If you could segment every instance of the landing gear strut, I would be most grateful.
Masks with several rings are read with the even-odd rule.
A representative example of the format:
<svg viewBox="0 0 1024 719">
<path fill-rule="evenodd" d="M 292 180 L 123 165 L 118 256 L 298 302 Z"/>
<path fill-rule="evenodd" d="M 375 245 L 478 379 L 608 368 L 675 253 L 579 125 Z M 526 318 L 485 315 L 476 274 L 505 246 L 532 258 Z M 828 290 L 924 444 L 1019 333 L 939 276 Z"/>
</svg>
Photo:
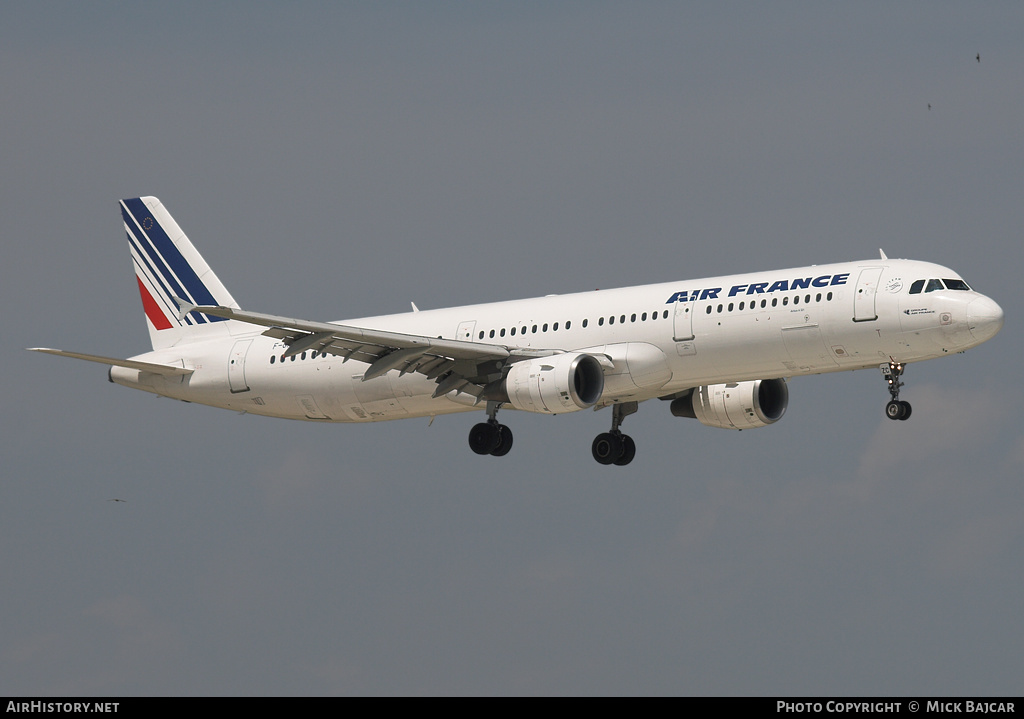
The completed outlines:
<svg viewBox="0 0 1024 719">
<path fill-rule="evenodd" d="M 473 452 L 482 455 L 503 456 L 509 452 L 513 443 L 513 436 L 511 430 L 506 426 L 499 423 L 496 418 L 497 411 L 501 403 L 488 400 L 487 405 L 488 421 L 476 424 L 471 430 L 469 436 L 469 443 Z"/>
<path fill-rule="evenodd" d="M 625 417 L 637 411 L 638 407 L 638 402 L 625 402 L 612 405 L 612 427 L 610 432 L 599 434 L 592 443 L 592 453 L 595 460 L 604 465 L 613 465 L 623 466 L 629 464 L 636 455 L 636 447 L 632 438 L 622 432 L 618 429 Z"/>
<path fill-rule="evenodd" d="M 888 384 L 888 389 L 892 399 L 886 404 L 885 411 L 886 416 L 892 420 L 907 420 L 911 415 L 912 409 L 909 402 L 899 400 L 900 389 L 905 384 L 898 379 L 904 373 L 904 364 L 893 361 L 880 365 L 880 369 Z"/>
</svg>

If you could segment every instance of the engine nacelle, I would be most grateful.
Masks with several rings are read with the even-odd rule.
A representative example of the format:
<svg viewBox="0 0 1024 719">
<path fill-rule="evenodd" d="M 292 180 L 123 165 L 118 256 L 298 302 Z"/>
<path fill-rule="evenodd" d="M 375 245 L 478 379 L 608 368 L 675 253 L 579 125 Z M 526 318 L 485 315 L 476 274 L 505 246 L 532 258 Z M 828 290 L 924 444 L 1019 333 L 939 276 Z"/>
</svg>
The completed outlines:
<svg viewBox="0 0 1024 719">
<path fill-rule="evenodd" d="M 599 361 L 589 354 L 569 353 L 519 362 L 512 365 L 504 381 L 504 389 L 508 397 L 509 404 L 517 409 L 534 412 L 553 414 L 576 411 L 593 406 L 600 398 L 604 389 L 604 374 Z"/>
<path fill-rule="evenodd" d="M 739 430 L 766 426 L 780 420 L 788 405 L 788 388 L 784 379 L 770 379 L 712 385 L 695 388 L 690 396 L 678 398 L 671 403 L 671 411 L 674 416 L 697 418 L 705 426 Z"/>
</svg>

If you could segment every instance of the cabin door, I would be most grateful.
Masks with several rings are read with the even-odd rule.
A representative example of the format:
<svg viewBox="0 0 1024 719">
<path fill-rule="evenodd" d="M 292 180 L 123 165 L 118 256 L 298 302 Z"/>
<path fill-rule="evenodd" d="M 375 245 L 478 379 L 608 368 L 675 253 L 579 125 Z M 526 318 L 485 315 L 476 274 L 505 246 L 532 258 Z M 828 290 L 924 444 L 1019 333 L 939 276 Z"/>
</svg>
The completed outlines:
<svg viewBox="0 0 1024 719">
<path fill-rule="evenodd" d="M 884 268 L 880 267 L 862 268 L 857 281 L 854 299 L 854 322 L 874 321 L 878 318 L 875 305 L 877 287 L 879 282 L 880 276 Z"/>
<path fill-rule="evenodd" d="M 229 365 L 228 372 L 229 384 L 231 393 L 238 393 L 250 391 L 245 378 L 245 358 L 253 340 L 251 339 L 238 340 L 234 345 L 229 356 Z"/>
</svg>

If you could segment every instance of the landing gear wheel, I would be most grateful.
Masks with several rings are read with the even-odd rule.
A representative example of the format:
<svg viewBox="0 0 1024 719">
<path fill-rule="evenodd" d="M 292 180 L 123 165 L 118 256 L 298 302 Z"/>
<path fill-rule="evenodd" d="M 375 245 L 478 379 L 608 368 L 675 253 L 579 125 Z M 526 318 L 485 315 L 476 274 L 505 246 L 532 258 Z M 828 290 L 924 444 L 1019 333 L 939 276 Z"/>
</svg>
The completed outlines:
<svg viewBox="0 0 1024 719">
<path fill-rule="evenodd" d="M 906 420 L 911 416 L 912 408 L 909 402 L 896 400 L 891 400 L 886 406 L 885 412 L 887 417 L 892 420 Z"/>
<path fill-rule="evenodd" d="M 626 435 L 621 435 L 622 449 L 622 455 L 613 463 L 618 466 L 624 466 L 629 464 L 634 459 L 636 452 L 636 447 L 634 442 L 630 436 Z"/>
<path fill-rule="evenodd" d="M 501 440 L 500 425 L 485 422 L 476 424 L 471 430 L 469 436 L 469 444 L 473 452 L 480 455 L 492 454 L 497 449 L 501 446 Z M 508 445 L 511 446 L 511 440 Z"/>
<path fill-rule="evenodd" d="M 623 446 L 621 436 L 613 433 L 602 433 L 597 436 L 592 444 L 592 454 L 595 460 L 601 464 L 608 465 L 615 463 L 623 453 Z"/>
<path fill-rule="evenodd" d="M 901 420 L 906 420 L 910 417 L 912 412 L 912 408 L 909 402 L 903 401 L 899 401 L 903 408 L 903 412 L 899 418 Z"/>
<path fill-rule="evenodd" d="M 513 444 L 513 435 L 511 430 L 497 421 L 496 415 L 501 403 L 494 401 L 487 401 L 487 407 L 488 421 L 476 424 L 469 433 L 469 445 L 473 452 L 480 455 L 505 456 L 511 449 Z"/>
<path fill-rule="evenodd" d="M 612 410 L 612 426 L 610 432 L 599 434 L 592 443 L 592 454 L 595 460 L 601 464 L 623 466 L 629 464 L 634 458 L 636 454 L 636 446 L 632 438 L 622 433 L 619 428 L 625 417 L 636 412 L 638 408 L 638 401 L 614 403 Z"/>
<path fill-rule="evenodd" d="M 493 456 L 503 456 L 507 454 L 512 447 L 513 441 L 513 436 L 511 431 L 506 425 L 498 425 L 499 433 L 499 445 L 489 453 Z"/>
<path fill-rule="evenodd" d="M 886 404 L 885 411 L 886 416 L 891 420 L 898 420 L 903 416 L 904 412 L 901 402 L 893 400 Z"/>
</svg>

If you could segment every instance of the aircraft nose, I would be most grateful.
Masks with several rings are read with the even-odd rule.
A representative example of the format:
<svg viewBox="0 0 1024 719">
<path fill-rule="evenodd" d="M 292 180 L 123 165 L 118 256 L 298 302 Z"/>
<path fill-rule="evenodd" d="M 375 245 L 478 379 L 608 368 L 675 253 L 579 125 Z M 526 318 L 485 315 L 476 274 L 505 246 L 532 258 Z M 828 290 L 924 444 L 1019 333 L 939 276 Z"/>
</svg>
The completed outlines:
<svg viewBox="0 0 1024 719">
<path fill-rule="evenodd" d="M 995 336 L 1003 326 L 1004 314 L 1000 306 L 988 297 L 980 297 L 971 301 L 967 308 L 968 326 L 972 336 L 979 342 L 983 342 Z"/>
</svg>

